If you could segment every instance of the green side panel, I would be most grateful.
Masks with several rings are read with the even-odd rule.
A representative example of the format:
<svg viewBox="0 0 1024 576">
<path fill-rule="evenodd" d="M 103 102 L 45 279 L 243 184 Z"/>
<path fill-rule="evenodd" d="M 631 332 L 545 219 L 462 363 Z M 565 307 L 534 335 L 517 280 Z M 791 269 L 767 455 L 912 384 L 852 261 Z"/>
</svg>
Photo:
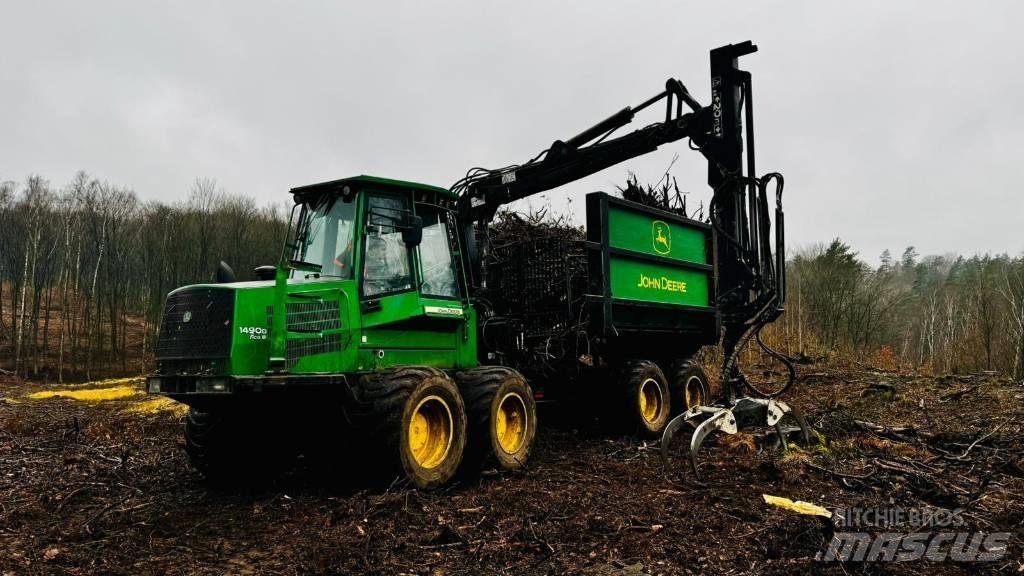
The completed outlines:
<svg viewBox="0 0 1024 576">
<path fill-rule="evenodd" d="M 291 373 L 336 373 L 351 370 L 356 358 L 356 343 L 352 332 L 358 329 L 359 318 L 353 306 L 355 298 L 348 296 L 356 291 L 356 282 L 351 280 L 319 280 L 321 281 L 293 283 L 289 285 L 288 306 L 288 356 Z M 337 318 L 336 327 L 327 329 L 325 324 L 310 331 L 311 326 L 324 322 L 326 318 L 323 312 L 295 309 L 302 306 L 318 306 L 330 310 L 330 318 Z M 304 325 L 305 331 L 298 331 Z"/>
<path fill-rule="evenodd" d="M 286 304 L 291 310 L 287 319 L 287 342 L 289 353 L 289 373 L 333 373 L 349 371 L 355 367 L 357 351 L 353 332 L 358 330 L 358 303 L 350 296 L 355 290 L 355 281 L 322 280 L 303 282 L 289 281 Z M 234 283 L 236 294 L 231 353 L 227 373 L 233 375 L 259 375 L 268 370 L 272 327 L 269 311 L 274 305 L 274 282 Z M 326 329 L 309 329 L 311 319 L 335 327 Z M 310 310 L 310 306 L 329 308 L 331 312 Z"/>
<path fill-rule="evenodd" d="M 458 349 L 459 353 L 458 358 L 458 366 L 462 368 L 471 368 L 479 365 L 477 333 L 477 316 L 474 307 L 469 307 L 466 311 L 466 321 L 460 328 L 460 341 Z"/>
<path fill-rule="evenodd" d="M 234 323 L 232 333 L 232 343 L 229 373 L 233 375 L 260 375 L 267 370 L 270 351 L 270 326 L 267 315 L 267 307 L 272 305 L 274 296 L 272 281 L 266 287 L 260 287 L 236 289 Z"/>
<path fill-rule="evenodd" d="M 424 365 L 447 369 L 471 367 L 477 365 L 475 318 L 473 311 L 464 309 L 462 301 L 424 298 L 414 291 L 379 297 L 379 309 L 363 313 L 356 370 L 366 370 L 411 364 Z M 445 311 L 439 315 L 438 309 Z"/>
<path fill-rule="evenodd" d="M 453 348 L 445 350 L 433 349 L 424 350 L 410 349 L 386 349 L 374 350 L 362 348 L 359 351 L 359 370 L 377 370 L 390 367 L 413 365 L 431 366 L 440 369 L 450 369 L 458 366 L 458 351 Z M 383 356 L 378 355 L 383 351 Z"/>
<path fill-rule="evenodd" d="M 608 211 L 609 243 L 611 247 L 649 254 L 682 261 L 706 264 L 706 236 L 704 231 L 678 223 L 660 220 L 653 216 L 639 213 L 610 204 Z"/>
<path fill-rule="evenodd" d="M 708 292 L 708 272 L 683 268 L 613 255 L 610 260 L 611 289 L 613 298 L 649 302 L 707 307 L 709 305 Z"/>
</svg>

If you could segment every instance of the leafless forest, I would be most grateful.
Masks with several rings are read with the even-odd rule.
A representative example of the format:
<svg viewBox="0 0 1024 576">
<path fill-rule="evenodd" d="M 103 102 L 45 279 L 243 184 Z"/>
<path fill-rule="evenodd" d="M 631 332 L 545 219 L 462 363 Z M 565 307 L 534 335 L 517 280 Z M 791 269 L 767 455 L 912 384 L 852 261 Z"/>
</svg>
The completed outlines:
<svg viewBox="0 0 1024 576">
<path fill-rule="evenodd" d="M 275 207 L 256 207 L 247 197 L 222 193 L 212 179 L 196 179 L 186 202 L 143 202 L 135 192 L 79 173 L 70 184 L 60 188 L 35 175 L 20 183 L 0 183 L 0 345 L 3 368 L 28 377 L 55 380 L 88 379 L 114 372 L 140 372 L 156 337 L 163 298 L 168 291 L 185 284 L 212 280 L 219 259 L 231 263 L 244 279 L 255 265 L 275 263 L 280 253 L 287 216 Z"/>
<path fill-rule="evenodd" d="M 65 185 L 54 184 L 39 176 L 0 184 L 0 361 L 0 368 L 26 377 L 59 381 L 85 379 L 116 373 L 141 373 L 157 333 L 162 300 L 167 291 L 184 284 L 212 280 L 218 260 L 227 261 L 244 280 L 256 265 L 275 263 L 280 253 L 287 217 L 285 205 L 257 207 L 245 196 L 225 193 L 212 179 L 196 179 L 185 202 L 142 201 L 134 191 L 98 180 L 83 172 Z M 769 331 L 768 338 L 786 352 L 824 359 L 860 359 L 885 368 L 951 373 L 993 371 L 1018 379 L 1024 375 L 1024 255 L 921 255 L 912 247 L 881 255 L 879 266 L 869 265 L 856 249 L 838 239 L 826 244 L 801 248 L 789 256 L 787 313 Z"/>
</svg>

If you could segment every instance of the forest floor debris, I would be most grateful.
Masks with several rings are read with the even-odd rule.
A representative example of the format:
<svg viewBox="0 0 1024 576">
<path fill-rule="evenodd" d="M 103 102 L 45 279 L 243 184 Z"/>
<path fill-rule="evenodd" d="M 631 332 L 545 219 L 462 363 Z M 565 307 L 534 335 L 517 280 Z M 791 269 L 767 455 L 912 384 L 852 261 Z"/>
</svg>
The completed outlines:
<svg viewBox="0 0 1024 576">
<path fill-rule="evenodd" d="M 877 372 L 813 365 L 788 399 L 803 409 L 817 433 L 813 447 L 792 449 L 784 456 L 762 447 L 762 437 L 743 438 L 741 450 L 728 442 L 714 442 L 700 454 L 702 478 L 694 478 L 682 456 L 667 470 L 650 442 L 555 424 L 558 414 L 548 411 L 528 471 L 512 474 L 487 474 L 429 494 L 401 486 L 332 482 L 298 471 L 271 487 L 233 491 L 210 490 L 189 466 L 181 443 L 182 411 L 174 403 L 141 394 L 141 380 L 58 387 L 0 378 L 0 551 L 0 574 L 326 574 L 330 573 L 415 574 L 784 574 L 814 572 L 837 574 L 965 574 L 1021 571 L 1024 530 L 1024 386 L 992 375 L 940 378 L 911 374 L 884 374 L 895 394 L 862 394 L 881 378 Z M 814 561 L 838 528 L 826 518 L 787 513 L 765 503 L 764 493 L 812 503 L 829 510 L 859 508 L 960 511 L 964 531 L 1011 532 L 1007 555 L 987 564 L 918 562 L 838 564 Z M 62 392 L 126 388 L 134 393 L 100 401 L 78 400 Z"/>
</svg>

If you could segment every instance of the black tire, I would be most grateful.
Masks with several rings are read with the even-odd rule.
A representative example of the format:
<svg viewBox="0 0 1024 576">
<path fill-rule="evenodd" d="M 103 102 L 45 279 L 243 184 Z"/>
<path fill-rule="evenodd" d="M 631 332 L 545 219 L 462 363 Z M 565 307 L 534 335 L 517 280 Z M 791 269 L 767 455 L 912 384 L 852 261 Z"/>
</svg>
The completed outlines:
<svg viewBox="0 0 1024 576">
<path fill-rule="evenodd" d="M 659 436 L 670 419 L 671 409 L 671 397 L 666 379 L 662 371 L 654 362 L 646 360 L 636 360 L 627 363 L 623 368 L 621 379 L 626 391 L 626 407 L 629 427 L 635 429 L 641 436 L 654 437 Z"/>
<path fill-rule="evenodd" d="M 185 421 L 185 448 L 192 464 L 210 483 L 223 486 L 232 482 L 241 486 L 259 484 L 273 479 L 293 463 L 295 454 L 290 445 L 291 435 L 287 433 L 289 427 L 281 425 L 280 416 L 271 411 L 213 411 L 205 412 L 190 408 Z"/>
<path fill-rule="evenodd" d="M 675 363 L 670 370 L 669 381 L 669 388 L 671 392 L 672 412 L 673 417 L 697 405 L 707 405 L 711 402 L 709 381 L 705 372 L 699 364 L 691 358 L 683 361 Z"/>
<path fill-rule="evenodd" d="M 388 472 L 401 473 L 419 489 L 432 489 L 444 485 L 454 477 L 462 460 L 466 439 L 466 415 L 462 398 L 455 383 L 442 371 L 428 367 L 413 366 L 384 370 L 365 375 L 360 379 L 357 391 L 358 399 L 362 405 L 359 418 L 370 452 Z M 410 427 L 421 430 L 423 443 L 410 440 Z"/>
<path fill-rule="evenodd" d="M 536 406 L 532 390 L 520 373 L 513 369 L 499 366 L 483 366 L 460 372 L 455 377 L 466 404 L 468 419 L 468 437 L 462 470 L 470 473 L 494 467 L 506 470 L 521 469 L 531 453 L 535 438 L 537 426 Z"/>
</svg>

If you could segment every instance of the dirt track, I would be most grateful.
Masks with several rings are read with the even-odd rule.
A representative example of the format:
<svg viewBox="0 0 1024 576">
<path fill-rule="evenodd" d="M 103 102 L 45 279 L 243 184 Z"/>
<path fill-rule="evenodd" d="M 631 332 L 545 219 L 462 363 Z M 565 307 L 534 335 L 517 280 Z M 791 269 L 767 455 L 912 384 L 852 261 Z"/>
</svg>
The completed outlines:
<svg viewBox="0 0 1024 576">
<path fill-rule="evenodd" d="M 827 447 L 780 456 L 760 449 L 757 437 L 742 437 L 718 442 L 702 454 L 704 483 L 696 482 L 679 461 L 669 471 L 662 468 L 656 447 L 635 439 L 549 426 L 542 429 L 527 472 L 490 475 L 430 494 L 399 486 L 340 485 L 301 472 L 256 493 L 208 490 L 189 466 L 181 446 L 180 412 L 140 394 L 117 392 L 114 399 L 31 398 L 27 395 L 57 388 L 11 381 L 0 382 L 0 550 L 0 574 L 214 574 L 399 573 L 434 574 L 523 573 L 658 574 L 920 573 L 1016 572 L 1021 569 L 1024 514 L 1023 386 L 989 377 L 912 377 L 805 366 L 795 401 L 827 439 Z M 927 562 L 824 564 L 812 559 L 826 547 L 835 526 L 825 518 L 799 515 L 764 504 L 762 493 L 834 507 L 964 508 L 965 530 L 1013 532 L 1006 558 L 983 565 Z M 868 387 L 885 381 L 896 389 Z M 125 383 L 107 383 L 102 388 L 125 387 Z"/>
</svg>

